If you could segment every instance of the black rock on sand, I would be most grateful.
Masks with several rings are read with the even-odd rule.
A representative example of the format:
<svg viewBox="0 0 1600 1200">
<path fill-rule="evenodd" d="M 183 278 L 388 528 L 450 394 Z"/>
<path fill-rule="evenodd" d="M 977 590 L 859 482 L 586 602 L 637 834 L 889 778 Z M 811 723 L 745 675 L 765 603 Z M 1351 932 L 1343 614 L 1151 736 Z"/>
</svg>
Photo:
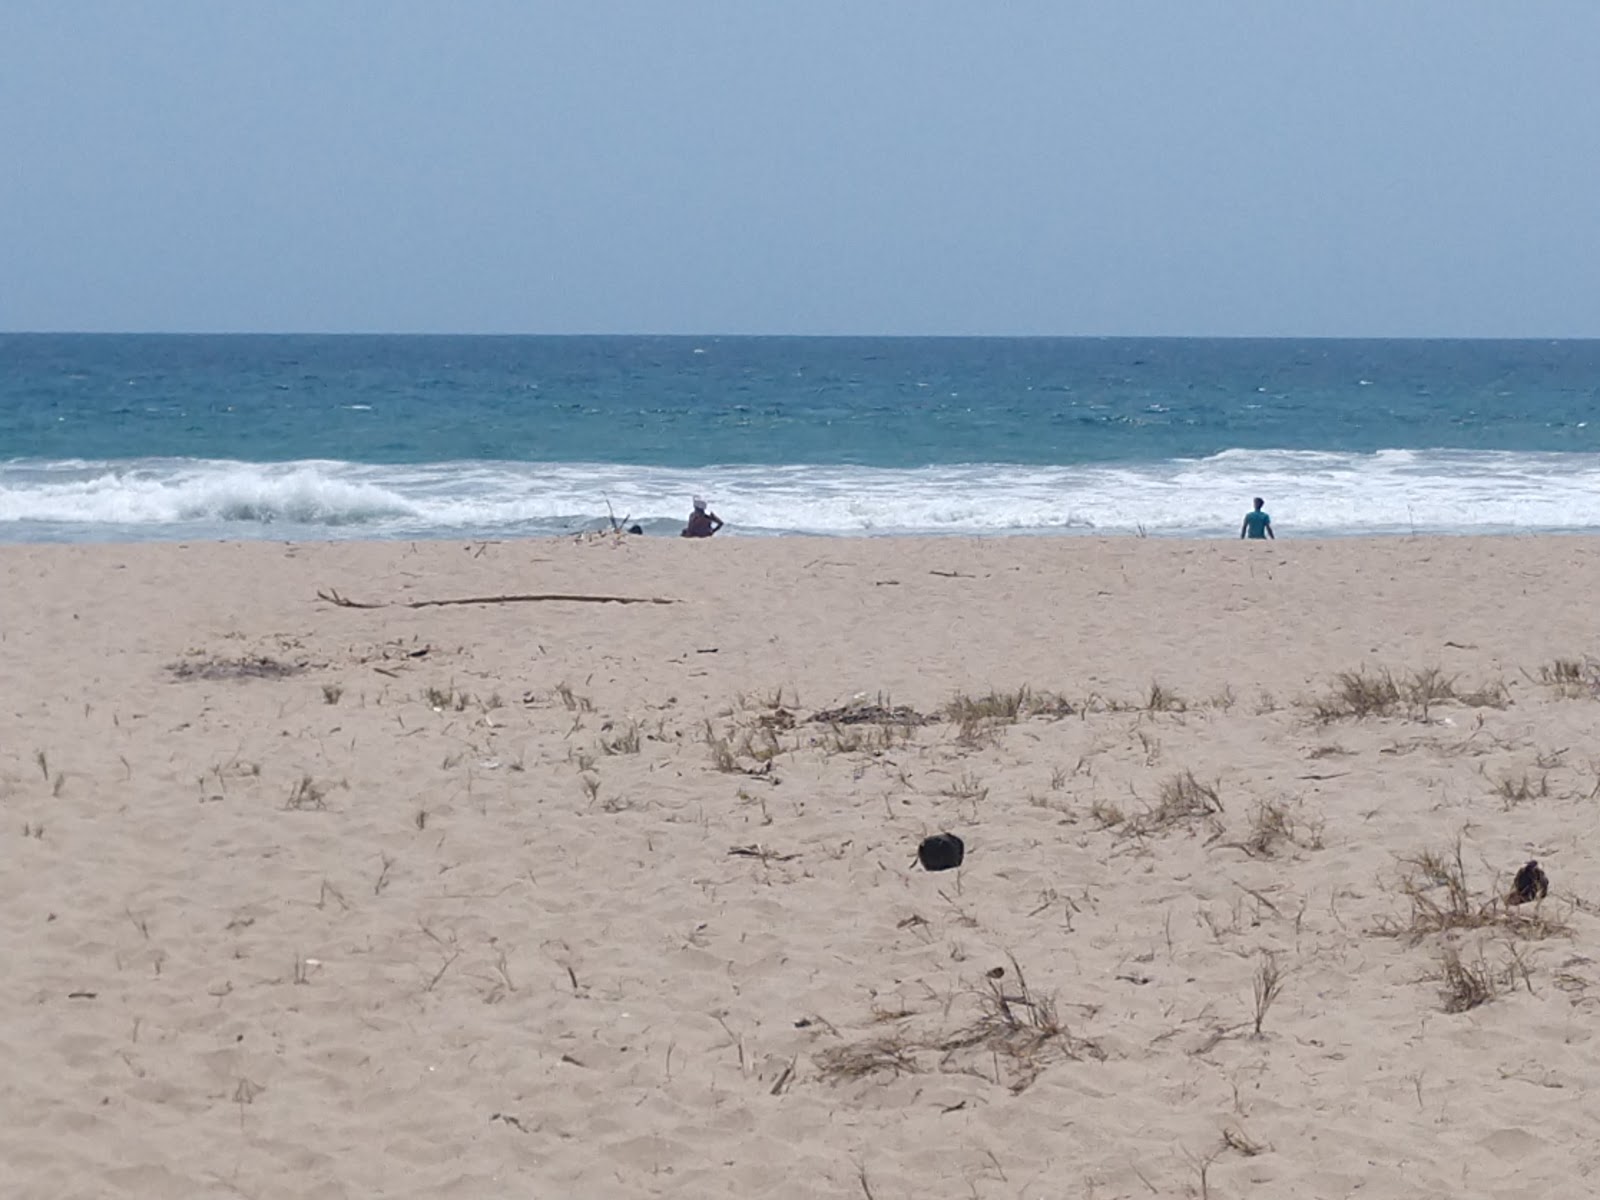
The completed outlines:
<svg viewBox="0 0 1600 1200">
<path fill-rule="evenodd" d="M 964 843 L 959 836 L 947 833 L 926 838 L 920 844 L 918 850 L 918 858 L 924 868 L 929 871 L 941 871 L 959 867 L 964 859 Z"/>
</svg>

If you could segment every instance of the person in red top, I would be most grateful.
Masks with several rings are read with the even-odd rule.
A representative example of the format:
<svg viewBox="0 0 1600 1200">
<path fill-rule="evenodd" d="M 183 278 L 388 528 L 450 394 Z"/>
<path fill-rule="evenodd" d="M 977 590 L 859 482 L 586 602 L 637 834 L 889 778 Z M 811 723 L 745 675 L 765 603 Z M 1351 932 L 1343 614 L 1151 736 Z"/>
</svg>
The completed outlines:
<svg viewBox="0 0 1600 1200">
<path fill-rule="evenodd" d="M 707 508 L 706 501 L 698 497 L 693 500 L 693 510 L 681 535 L 687 538 L 709 538 L 724 526 L 724 522 Z"/>
</svg>

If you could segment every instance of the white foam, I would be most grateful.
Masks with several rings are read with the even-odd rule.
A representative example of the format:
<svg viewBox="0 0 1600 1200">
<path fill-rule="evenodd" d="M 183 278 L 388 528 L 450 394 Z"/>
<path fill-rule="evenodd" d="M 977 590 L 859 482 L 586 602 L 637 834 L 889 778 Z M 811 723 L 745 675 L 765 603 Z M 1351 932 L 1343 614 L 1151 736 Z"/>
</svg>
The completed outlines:
<svg viewBox="0 0 1600 1200">
<path fill-rule="evenodd" d="M 185 460 L 121 464 L 72 462 L 0 465 L 0 522 L 48 522 L 84 525 L 143 526 L 201 522 L 266 524 L 282 520 L 293 524 L 338 526 L 417 514 L 406 499 L 378 485 L 344 478 L 346 464 L 309 462 L 277 465 Z"/>
<path fill-rule="evenodd" d="M 312 461 L 278 464 L 174 459 L 111 463 L 21 460 L 0 464 L 0 538 L 96 540 L 173 536 L 401 537 L 553 533 L 600 526 L 611 514 L 668 533 L 683 523 L 692 495 L 705 495 L 733 533 L 897 534 L 901 533 L 1146 532 L 1180 536 L 1234 535 L 1252 496 L 1264 496 L 1275 525 L 1286 534 L 1600 530 L 1600 455 L 1396 450 L 1369 454 L 1230 450 L 1205 459 L 1078 466 L 962 465 L 905 470 L 836 466 L 736 466 L 683 469 L 597 464 L 473 462 L 391 466 Z"/>
</svg>

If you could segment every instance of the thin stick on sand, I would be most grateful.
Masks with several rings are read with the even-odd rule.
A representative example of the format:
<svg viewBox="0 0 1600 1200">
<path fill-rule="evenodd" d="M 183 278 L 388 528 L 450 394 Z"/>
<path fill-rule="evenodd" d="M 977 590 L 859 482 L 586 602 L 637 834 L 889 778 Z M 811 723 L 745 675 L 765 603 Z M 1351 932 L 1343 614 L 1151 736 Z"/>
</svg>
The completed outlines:
<svg viewBox="0 0 1600 1200">
<path fill-rule="evenodd" d="M 531 602 L 559 602 L 669 605 L 679 603 L 677 599 L 657 597 L 638 597 L 550 593 L 542 594 L 513 594 L 404 602 L 398 606 L 414 609 L 436 606 L 482 605 Z M 321 600 L 345 608 L 369 609 L 396 606 L 393 602 L 360 602 L 344 596 L 331 588 L 326 591 L 319 590 L 316 595 Z"/>
</svg>

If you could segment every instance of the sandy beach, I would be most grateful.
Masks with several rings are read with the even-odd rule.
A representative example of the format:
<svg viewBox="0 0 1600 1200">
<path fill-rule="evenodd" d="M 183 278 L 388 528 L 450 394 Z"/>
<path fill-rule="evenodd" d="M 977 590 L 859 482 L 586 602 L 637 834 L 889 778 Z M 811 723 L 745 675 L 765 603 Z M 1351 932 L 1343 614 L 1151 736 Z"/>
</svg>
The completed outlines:
<svg viewBox="0 0 1600 1200">
<path fill-rule="evenodd" d="M 1600 542 L 1577 537 L 1205 542 L 1130 538 L 621 540 L 0 546 L 0 805 L 7 855 L 0 891 L 0 1194 L 16 1198 L 721 1197 L 1574 1197 L 1593 1190 L 1600 983 L 1600 661 L 1594 621 Z M 965 840 L 961 869 L 929 873 L 915 862 L 920 839 L 947 831 Z M 1532 858 L 1549 874 L 1547 898 L 1508 905 L 1514 873 Z"/>
</svg>

